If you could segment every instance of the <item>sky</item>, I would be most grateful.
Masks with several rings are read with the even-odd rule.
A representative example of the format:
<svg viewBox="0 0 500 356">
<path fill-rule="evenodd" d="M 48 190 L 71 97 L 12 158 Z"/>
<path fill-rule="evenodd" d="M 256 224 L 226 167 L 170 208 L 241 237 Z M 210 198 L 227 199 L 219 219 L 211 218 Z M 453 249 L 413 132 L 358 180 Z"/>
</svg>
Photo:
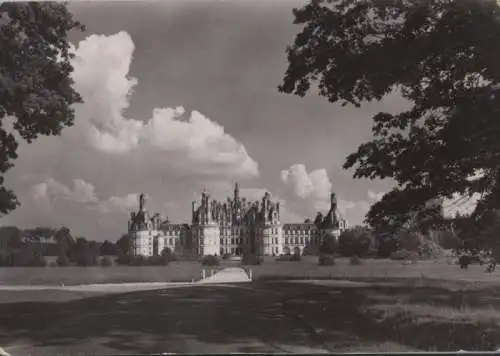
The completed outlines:
<svg viewBox="0 0 500 356">
<path fill-rule="evenodd" d="M 253 200 L 261 199 L 266 190 L 283 205 L 282 222 L 301 222 L 306 218 L 313 219 L 317 211 L 327 212 L 330 192 L 336 192 L 340 212 L 350 225 L 361 224 L 369 207 L 394 185 L 391 181 L 353 180 L 353 172 L 341 169 L 346 156 L 371 137 L 372 116 L 380 111 L 397 112 L 408 108 L 408 103 L 394 93 L 379 102 L 365 104 L 361 108 L 341 107 L 313 94 L 303 98 L 280 93 L 277 89 L 287 68 L 286 49 L 301 28 L 293 23 L 292 8 L 302 6 L 302 1 L 273 1 L 215 0 L 179 1 L 70 2 L 69 9 L 77 19 L 86 25 L 86 33 L 72 33 L 70 37 L 76 55 L 73 61 L 75 88 L 83 97 L 85 103 L 76 105 L 75 125 L 64 130 L 61 137 L 42 137 L 32 144 L 21 143 L 16 166 L 6 175 L 6 185 L 15 191 L 22 205 L 12 213 L 0 219 L 0 224 L 28 228 L 38 226 L 69 227 L 74 235 L 99 240 L 116 240 L 126 231 L 130 212 L 137 208 L 138 193 L 147 194 L 147 210 L 160 213 L 174 222 L 189 223 L 191 219 L 191 201 L 197 198 L 205 187 L 214 198 L 223 199 L 232 194 L 234 182 L 239 182 L 241 195 Z"/>
</svg>

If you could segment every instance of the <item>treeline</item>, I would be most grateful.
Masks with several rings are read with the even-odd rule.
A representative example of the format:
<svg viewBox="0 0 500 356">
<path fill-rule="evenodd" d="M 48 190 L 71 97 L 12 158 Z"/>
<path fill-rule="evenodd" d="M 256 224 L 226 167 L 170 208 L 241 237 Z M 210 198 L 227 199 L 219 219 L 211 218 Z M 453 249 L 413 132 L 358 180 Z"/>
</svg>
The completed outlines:
<svg viewBox="0 0 500 356">
<path fill-rule="evenodd" d="M 65 227 L 57 229 L 42 227 L 38 227 L 34 229 L 20 229 L 16 227 L 0 227 L 0 266 L 47 266 L 47 261 L 46 257 L 57 257 L 55 264 L 61 266 L 68 266 L 72 265 L 83 266 L 89 266 L 102 265 L 107 266 L 113 264 L 113 260 L 112 256 L 116 256 L 119 252 L 121 246 L 120 242 L 126 238 L 122 237 L 116 244 L 109 241 L 100 242 L 89 240 L 83 237 L 73 237 L 70 230 Z"/>
</svg>

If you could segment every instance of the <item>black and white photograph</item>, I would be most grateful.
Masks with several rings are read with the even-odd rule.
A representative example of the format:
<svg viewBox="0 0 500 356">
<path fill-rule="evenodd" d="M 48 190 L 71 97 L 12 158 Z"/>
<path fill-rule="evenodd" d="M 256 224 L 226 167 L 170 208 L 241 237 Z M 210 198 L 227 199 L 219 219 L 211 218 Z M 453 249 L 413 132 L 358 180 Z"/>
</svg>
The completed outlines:
<svg viewBox="0 0 500 356">
<path fill-rule="evenodd" d="M 257 353 L 342 354 L 465 352 L 500 352 L 500 226 L 500 3 L 496 0 L 75 0 L 71 1 L 0 1 L 0 356 L 203 354 Z"/>
</svg>

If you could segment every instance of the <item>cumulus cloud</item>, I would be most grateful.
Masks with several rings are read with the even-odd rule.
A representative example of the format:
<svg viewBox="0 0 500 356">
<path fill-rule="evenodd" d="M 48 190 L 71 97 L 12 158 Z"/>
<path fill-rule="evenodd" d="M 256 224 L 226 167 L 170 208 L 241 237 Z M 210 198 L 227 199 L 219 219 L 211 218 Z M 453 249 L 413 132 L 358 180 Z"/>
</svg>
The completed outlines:
<svg viewBox="0 0 500 356">
<path fill-rule="evenodd" d="M 95 190 L 93 185 L 80 179 L 74 179 L 72 189 L 63 184 L 58 182 L 54 179 L 50 178 L 33 186 L 33 197 L 36 202 L 43 204 L 49 204 L 55 200 L 65 200 L 80 203 L 93 203 L 97 202 L 97 198 L 95 194 Z"/>
<path fill-rule="evenodd" d="M 75 82 L 75 88 L 82 96 L 84 103 L 76 105 L 77 115 L 75 127 L 79 127 L 87 141 L 92 147 L 101 152 L 119 155 L 137 153 L 142 157 L 154 155 L 163 163 L 175 163 L 172 167 L 196 169 L 199 173 L 252 177 L 257 176 L 259 172 L 257 163 L 249 156 L 245 147 L 227 132 L 221 125 L 195 110 L 187 114 L 182 106 L 171 108 L 153 108 L 151 119 L 141 120 L 125 117 L 123 113 L 128 106 L 134 88 L 138 83 L 137 79 L 130 77 L 129 73 L 135 47 L 132 39 L 128 33 L 123 31 L 110 36 L 92 35 L 81 41 L 75 51 L 73 78 Z"/>
<path fill-rule="evenodd" d="M 301 216 L 313 216 L 318 212 L 327 212 L 330 208 L 330 192 L 335 191 L 327 172 L 326 169 L 319 169 L 309 172 L 304 164 L 294 164 L 286 170 L 281 171 L 281 179 L 291 194 L 287 199 L 288 204 L 294 212 L 294 217 Z M 381 199 L 384 193 L 378 192 L 368 191 L 366 198 L 354 201 L 343 199 L 341 192 L 335 192 L 337 196 L 337 205 L 340 215 L 348 220 L 349 224 L 361 224 L 367 212 L 369 211 L 371 204 Z"/>
<path fill-rule="evenodd" d="M 294 211 L 286 216 L 287 220 L 301 217 L 300 222 L 307 216 L 312 219 L 318 211 L 327 212 L 330 208 L 330 194 L 332 190 L 332 184 L 325 168 L 318 169 L 308 172 L 305 164 L 294 164 L 287 169 L 280 172 L 281 180 L 284 184 L 288 193 L 286 197 L 287 205 L 287 210 Z"/>
<path fill-rule="evenodd" d="M 138 193 L 131 193 L 124 196 L 112 196 L 103 200 L 98 199 L 95 193 L 95 188 L 92 184 L 80 179 L 74 179 L 72 188 L 69 187 L 62 183 L 51 178 L 32 186 L 32 199 L 38 204 L 41 209 L 45 209 L 50 208 L 59 201 L 64 201 L 81 204 L 90 209 L 99 211 L 101 213 L 127 213 L 138 206 Z"/>
<path fill-rule="evenodd" d="M 125 214 L 130 212 L 138 207 L 138 201 L 139 193 L 131 193 L 121 197 L 113 196 L 107 199 L 92 207 L 102 213 L 121 213 Z M 151 197 L 146 196 L 146 200 Z"/>
<path fill-rule="evenodd" d="M 286 185 L 290 187 L 297 196 L 301 198 L 305 198 L 312 196 L 317 199 L 328 199 L 332 186 L 327 173 L 326 169 L 318 169 L 308 173 L 305 164 L 294 164 L 286 170 L 281 171 L 281 179 Z"/>
</svg>

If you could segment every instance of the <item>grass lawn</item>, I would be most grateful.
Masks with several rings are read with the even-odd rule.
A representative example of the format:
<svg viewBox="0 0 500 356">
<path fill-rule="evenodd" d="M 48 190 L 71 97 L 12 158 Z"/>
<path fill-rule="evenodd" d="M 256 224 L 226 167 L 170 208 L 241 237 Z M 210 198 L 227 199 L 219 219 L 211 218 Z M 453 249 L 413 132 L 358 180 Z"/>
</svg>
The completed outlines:
<svg viewBox="0 0 500 356">
<path fill-rule="evenodd" d="M 318 338 L 335 351 L 388 351 L 421 350 L 427 351 L 492 350 L 500 349 L 500 287 L 493 287 L 488 284 L 482 286 L 463 284 L 457 281 L 439 286 L 431 286 L 414 282 L 412 287 L 409 282 L 403 285 L 397 283 L 389 284 L 371 284 L 347 287 L 334 287 L 326 283 L 309 288 L 303 282 L 284 302 L 286 308 L 314 330 Z M 273 282 L 275 288 L 277 283 L 285 282 Z"/>
<path fill-rule="evenodd" d="M 485 266 L 472 265 L 465 271 L 444 261 L 421 261 L 416 264 L 407 265 L 399 261 L 383 260 L 363 260 L 363 265 L 351 266 L 347 258 L 338 258 L 334 266 L 318 266 L 317 258 L 305 257 L 301 262 L 277 262 L 271 259 L 259 266 L 251 266 L 257 284 L 262 283 L 272 285 L 275 289 L 279 284 L 293 285 L 288 298 L 283 301 L 287 309 L 310 326 L 314 333 L 335 351 L 368 351 L 377 352 L 423 350 L 495 350 L 500 348 L 500 272 L 484 273 Z M 339 284 L 338 279 L 352 282 Z"/>
<path fill-rule="evenodd" d="M 43 268 L 35 267 L 10 267 L 0 268 L 0 285 L 47 285 L 51 286 L 63 283 L 66 285 L 72 285 L 106 283 L 165 282 L 181 282 L 201 279 L 203 266 L 197 262 L 186 262 L 173 262 L 166 266 L 143 266 L 139 267 L 123 266 L 101 267 L 47 267 Z"/>
<path fill-rule="evenodd" d="M 497 350 L 500 345 L 500 288 L 487 283 L 470 284 L 455 280 L 447 284 L 427 285 L 415 279 L 406 279 L 404 286 L 397 280 L 372 283 L 367 282 L 335 284 L 334 280 L 312 281 L 262 281 L 230 287 L 194 287 L 98 296 L 53 292 L 31 293 L 31 301 L 12 294 L 12 299 L 0 297 L 0 345 L 35 344 L 43 349 L 35 352 L 40 355 L 70 352 L 77 352 L 79 347 L 93 347 L 87 351 L 92 353 L 215 352 L 280 352 L 307 347 L 329 351 L 347 352 L 360 351 L 383 352 L 418 351 Z"/>
<path fill-rule="evenodd" d="M 256 279 L 253 283 L 227 287 L 208 286 L 135 292 L 114 295 L 49 291 L 33 293 L 21 292 L 5 292 L 0 295 L 0 345 L 37 344 L 49 354 L 66 352 L 68 345 L 75 348 L 92 345 L 92 353 L 133 352 L 234 352 L 278 352 L 303 347 L 313 347 L 328 351 L 352 352 L 367 351 L 375 352 L 485 350 L 500 349 L 500 273 L 484 274 L 484 267 L 473 266 L 467 271 L 460 270 L 458 266 L 429 261 L 411 265 L 385 260 L 365 260 L 361 266 L 350 266 L 348 259 L 338 259 L 335 266 L 319 267 L 315 258 L 306 258 L 300 262 L 284 262 L 266 261 L 262 266 L 252 266 Z M 148 274 L 161 274 L 164 281 L 200 271 L 202 267 L 194 263 L 186 266 L 125 268 L 131 275 L 141 279 L 151 278 Z M 39 269 L 33 271 L 68 270 L 55 268 Z M 45 324 L 43 329 L 36 323 L 41 320 Z"/>
<path fill-rule="evenodd" d="M 335 266 L 319 266 L 317 257 L 311 256 L 305 256 L 301 261 L 297 262 L 282 261 L 278 262 L 273 259 L 266 259 L 262 265 L 254 266 L 248 266 L 252 271 L 254 280 L 303 279 L 351 279 L 355 280 L 412 279 L 435 279 L 449 281 L 464 281 L 472 283 L 477 282 L 490 282 L 495 283 L 500 281 L 500 270 L 489 274 L 484 272 L 486 266 L 472 265 L 465 271 L 460 269 L 458 265 L 450 264 L 443 260 L 436 260 L 420 261 L 415 264 L 406 264 L 401 261 L 394 261 L 387 259 L 363 259 L 361 265 L 349 265 L 349 258 L 337 258 Z"/>
</svg>

